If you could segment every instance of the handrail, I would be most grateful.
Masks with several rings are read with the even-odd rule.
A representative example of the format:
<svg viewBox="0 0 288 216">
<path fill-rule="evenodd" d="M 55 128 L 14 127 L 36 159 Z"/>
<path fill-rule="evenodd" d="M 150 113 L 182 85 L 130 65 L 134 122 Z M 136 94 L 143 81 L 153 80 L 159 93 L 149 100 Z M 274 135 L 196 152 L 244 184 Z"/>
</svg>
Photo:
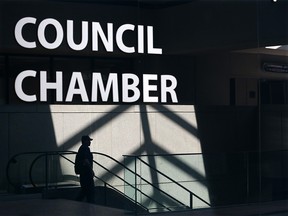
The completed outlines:
<svg viewBox="0 0 288 216">
<path fill-rule="evenodd" d="M 37 187 L 34 181 L 32 176 L 33 168 L 36 162 L 42 157 L 46 157 L 45 168 L 46 175 L 45 183 L 46 189 L 48 186 L 48 179 L 47 169 L 48 171 L 47 162 L 47 157 L 53 155 L 57 155 L 63 158 L 73 164 L 75 163 L 64 155 L 75 154 L 78 152 L 72 151 L 49 151 L 47 152 L 26 152 L 17 154 L 12 157 L 8 162 L 6 169 L 6 174 L 8 182 L 16 188 L 17 187 L 11 180 L 9 173 L 10 165 L 15 162 L 18 156 L 23 155 L 36 154 L 35 158 L 33 159 L 29 168 L 29 179 L 33 187 Z M 122 163 L 110 156 L 106 154 L 98 152 L 92 152 L 92 154 L 101 155 L 113 161 L 120 166 L 135 175 L 135 177 L 140 179 L 157 190 L 173 200 L 178 203 L 187 208 L 189 207 L 177 199 L 153 184 L 144 178 L 139 174 L 135 171 L 132 170 Z M 112 172 L 101 164 L 96 161 L 92 161 L 95 163 L 106 171 L 122 181 L 127 185 L 135 189 L 135 192 L 138 192 L 156 203 L 160 206 L 167 209 L 168 211 L 172 211 L 169 207 L 165 206 L 161 203 L 145 193 L 137 187 L 137 183 L 135 181 L 135 185 L 128 182 L 117 174 Z M 177 185 L 182 188 L 190 194 L 190 200 L 191 198 L 191 194 L 198 198 L 200 200 L 205 203 L 209 206 L 212 206 L 201 198 L 177 182 L 158 170 L 153 167 L 144 161 L 138 156 L 136 158 L 151 168 L 155 171 L 164 176 L 171 181 Z M 104 180 L 94 175 L 94 177 L 103 182 L 105 186 L 107 185 L 122 194 L 127 198 L 146 209 L 148 209 L 138 202 L 136 198 L 137 194 L 135 194 L 135 200 L 134 200 Z M 190 209 L 193 205 L 190 203 Z"/>
<path fill-rule="evenodd" d="M 94 178 L 98 179 L 99 180 L 103 183 L 104 183 L 105 187 L 107 185 L 114 189 L 115 190 L 119 193 L 126 197 L 128 199 L 132 201 L 135 201 L 121 191 L 116 188 L 101 178 L 96 176 L 94 172 Z M 95 163 L 102 167 L 104 169 L 108 172 L 114 175 L 124 181 L 124 183 L 128 183 L 131 187 L 135 187 L 134 186 L 130 184 L 125 180 L 114 173 L 113 173 L 105 167 L 100 164 L 94 160 L 93 159 L 93 163 Z M 75 162 L 66 157 L 61 154 L 58 155 L 62 157 L 73 164 L 75 164 Z M 136 203 L 145 209 L 148 210 L 147 208 L 139 203 Z M 75 153 L 77 152 L 72 152 Z M 94 153 L 93 151 L 92 154 Z M 104 155 L 107 156 L 109 155 Z"/>
<path fill-rule="evenodd" d="M 33 159 L 29 168 L 29 179 L 33 187 L 37 188 L 37 186 L 34 181 L 32 176 L 33 168 L 37 161 L 42 157 L 46 157 L 47 161 L 47 157 L 53 155 L 57 155 L 63 158 L 73 164 L 75 164 L 74 161 L 73 161 L 63 155 L 68 154 L 77 154 L 77 152 L 73 151 L 52 151 L 50 152 L 28 152 L 20 153 L 15 155 L 9 160 L 7 165 L 6 168 L 6 176 L 9 183 L 16 188 L 17 187 L 11 180 L 9 174 L 10 164 L 16 161 L 17 161 L 16 158 L 21 155 L 37 154 L 35 155 L 37 156 Z M 104 169 L 105 170 L 136 190 L 138 192 L 139 192 L 146 197 L 152 200 L 159 205 L 168 210 L 170 211 L 172 210 L 165 206 L 164 205 L 137 188 L 137 185 L 133 185 L 122 178 L 116 174 L 112 172 L 102 165 L 94 160 L 93 162 Z M 96 152 L 92 152 L 92 154 L 96 154 L 104 156 L 112 160 L 116 163 L 134 174 L 136 173 L 134 171 L 130 169 L 122 163 L 110 156 L 102 153 Z M 136 199 L 134 200 L 104 180 L 94 175 L 93 176 L 105 184 L 103 185 L 107 185 L 109 186 L 126 197 L 127 198 L 135 202 Z M 45 183 L 46 189 L 48 186 L 47 173 L 46 175 Z M 145 209 L 148 210 L 146 207 L 141 204 L 142 203 L 137 202 L 136 204 L 139 205 Z M 140 175 L 136 175 L 139 177 L 143 180 L 145 180 Z M 49 168 L 45 167 L 45 171 Z M 47 162 L 45 163 L 46 165 L 44 166 L 47 166 Z"/>
<path fill-rule="evenodd" d="M 32 175 L 32 173 L 33 167 L 37 160 L 44 156 L 47 157 L 53 155 L 58 155 L 65 159 L 71 163 L 74 164 L 74 162 L 69 159 L 68 158 L 63 156 L 63 154 L 76 154 L 76 152 L 72 151 L 53 151 L 51 152 L 46 152 L 42 153 L 35 158 L 31 163 L 29 170 L 29 179 L 33 187 L 37 187 L 33 180 Z M 45 181 L 46 189 L 48 185 L 47 184 L 48 180 L 46 179 Z M 47 171 L 47 167 L 45 167 L 46 172 Z M 47 166 L 47 163 L 44 164 Z M 47 175 L 46 173 L 46 177 L 47 179 Z"/>
<path fill-rule="evenodd" d="M 163 207 L 164 208 L 170 209 L 165 206 L 164 205 L 153 198 L 144 193 L 139 189 L 138 189 L 136 185 L 134 186 L 116 174 L 112 172 L 102 165 L 94 160 L 92 161 L 101 167 L 108 172 L 124 182 L 126 184 L 134 188 L 139 192 L 148 198 L 152 200 Z M 32 178 L 32 173 L 33 167 L 37 160 L 44 156 L 53 155 L 58 155 L 62 157 L 70 162 L 74 164 L 75 163 L 62 155 L 64 153 L 51 152 L 48 153 L 44 153 L 36 157 L 31 164 L 29 172 L 30 180 L 31 184 L 35 187 L 37 187 L 34 182 Z M 96 154 L 104 156 L 112 160 L 123 167 L 125 169 L 126 169 L 134 174 L 135 174 L 134 171 L 133 171 L 127 167 L 122 163 L 118 161 L 112 157 L 108 155 L 102 153 L 96 152 L 91 152 L 92 154 Z M 102 179 L 94 175 L 94 177 L 98 179 L 106 185 L 110 186 L 110 187 L 119 192 L 123 195 L 128 198 L 132 201 L 135 201 L 116 188 Z M 72 151 L 67 154 L 75 154 L 78 152 L 74 152 Z M 147 208 L 138 202 L 136 203 L 140 205 L 144 208 Z M 46 178 L 45 185 L 47 189 L 47 180 Z"/>
<path fill-rule="evenodd" d="M 152 200 L 163 207 L 163 208 L 167 208 L 169 211 L 170 209 L 165 206 L 161 203 L 158 202 L 158 201 L 144 193 L 139 189 L 138 189 L 136 184 L 135 186 L 128 182 L 124 179 L 114 173 L 113 173 L 105 167 L 99 163 L 94 160 L 92 161 L 101 167 L 108 172 L 114 175 L 121 180 L 126 184 L 130 186 L 135 189 L 135 190 L 140 192 L 142 194 L 148 198 Z M 96 152 L 92 152 L 92 154 L 97 154 L 105 156 L 111 159 L 117 163 L 121 165 L 126 169 L 134 174 L 136 173 L 130 169 L 126 166 L 120 162 L 116 160 L 110 156 L 102 153 Z M 109 186 L 118 191 L 120 191 L 108 183 L 101 179 L 97 177 L 99 179 L 104 183 L 108 184 Z M 135 201 L 129 197 L 128 196 L 124 194 L 125 196 L 129 198 L 129 199 Z M 140 205 L 147 209 L 146 207 L 141 204 Z M 123 194 L 121 191 L 120 192 Z M 137 203 L 139 203 L 138 201 Z"/>
<path fill-rule="evenodd" d="M 175 201 L 179 203 L 183 206 L 187 206 L 185 204 L 173 197 L 169 194 L 158 187 L 157 187 L 147 180 L 137 173 L 133 171 L 125 165 L 122 163 L 118 161 L 112 157 L 108 155 L 102 153 L 96 152 L 92 152 L 93 154 L 97 154 L 107 157 L 111 159 L 126 169 L 131 172 L 136 176 L 138 177 L 145 182 L 154 188 L 161 192 Z M 162 206 L 166 208 L 170 211 L 171 211 L 170 209 L 166 207 L 161 204 Z M 148 198 L 152 199 L 154 202 L 155 200 L 150 197 Z M 160 204 L 160 203 L 156 201 L 156 203 Z M 136 189 L 138 188 L 135 185 Z"/>
<path fill-rule="evenodd" d="M 77 154 L 77 152 L 71 151 L 61 151 L 57 152 L 51 151 L 53 152 L 36 152 L 38 153 L 33 152 L 25 153 L 26 154 L 39 154 L 31 163 L 29 170 L 29 179 L 33 187 L 37 188 L 36 184 L 34 182 L 32 177 L 32 173 L 34 165 L 40 158 L 45 156 L 47 160 L 47 157 L 53 155 L 57 155 L 63 158 L 73 164 L 75 164 L 74 161 L 71 160 L 63 155 L 64 154 Z M 135 201 L 129 197 L 119 190 L 110 184 L 106 182 L 102 179 L 98 177 L 94 174 L 94 177 L 99 180 L 106 185 L 110 186 L 112 188 L 126 197 L 132 201 Z M 107 169 L 103 166 L 101 167 L 105 169 L 105 170 L 119 178 L 124 181 L 126 181 L 117 175 L 114 173 L 113 173 Z M 45 181 L 45 186 L 47 189 L 48 185 L 47 175 Z M 148 210 L 147 208 L 139 203 L 136 204 L 139 205 L 145 209 Z M 12 158 L 18 157 L 17 156 L 21 155 L 21 153 L 16 155 Z M 95 161 L 93 161 L 94 163 L 100 164 Z M 142 194 L 147 196 L 147 197 L 149 196 L 143 193 Z M 47 167 L 45 167 L 45 170 L 47 170 Z M 130 184 L 130 186 L 134 187 L 134 186 Z M 128 184 L 130 183 L 126 182 L 124 182 Z"/>
<path fill-rule="evenodd" d="M 16 158 L 21 155 L 26 155 L 37 154 L 35 155 L 46 153 L 42 151 L 31 152 L 33 151 L 30 152 L 24 152 L 16 154 L 10 158 L 6 166 L 6 176 L 8 183 L 14 187 L 15 188 L 17 188 L 17 185 L 14 184 L 11 179 L 9 173 L 11 163 L 15 163 L 17 162 Z M 50 151 L 52 152 L 48 152 L 52 154 L 53 152 L 56 153 L 54 152 L 63 153 L 67 153 L 67 154 L 71 153 L 71 154 L 76 152 L 70 151 Z"/>
<path fill-rule="evenodd" d="M 195 196 L 196 197 L 200 200 L 206 204 L 211 207 L 211 204 L 206 201 L 188 189 L 182 185 L 178 182 L 177 182 L 173 179 L 168 176 L 162 172 L 156 169 L 152 166 L 146 162 L 138 156 L 135 156 L 135 157 L 150 168 L 157 172 L 158 173 L 162 175 L 169 180 L 175 184 L 183 189 L 190 194 L 190 198 L 191 200 L 191 195 Z M 190 207 L 192 210 L 192 202 L 190 199 Z"/>
</svg>

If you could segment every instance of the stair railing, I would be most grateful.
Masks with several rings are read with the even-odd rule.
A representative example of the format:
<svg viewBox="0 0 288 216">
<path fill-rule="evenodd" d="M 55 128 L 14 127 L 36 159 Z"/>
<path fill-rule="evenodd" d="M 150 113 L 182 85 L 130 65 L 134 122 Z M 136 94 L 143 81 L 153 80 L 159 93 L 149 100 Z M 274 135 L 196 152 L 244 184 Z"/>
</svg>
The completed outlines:
<svg viewBox="0 0 288 216">
<path fill-rule="evenodd" d="M 193 209 L 193 196 L 197 198 L 210 207 L 211 207 L 211 204 L 206 201 L 196 194 L 192 192 L 192 191 L 185 187 L 181 184 L 170 177 L 159 170 L 152 166 L 148 163 L 142 159 L 141 160 L 140 156 L 130 156 L 132 157 L 136 157 L 134 158 L 138 160 L 147 166 L 158 174 L 162 175 L 174 184 L 181 188 L 188 193 L 189 193 L 190 200 L 190 204 L 189 208 L 192 209 Z"/>
<path fill-rule="evenodd" d="M 93 176 L 103 183 L 105 187 L 108 186 L 124 196 L 135 203 L 135 205 L 138 205 L 147 210 L 149 209 L 137 201 L 137 193 L 141 194 L 150 200 L 158 204 L 161 208 L 166 209 L 169 211 L 173 211 L 169 208 L 159 201 L 152 197 L 148 195 L 138 188 L 136 179 L 138 178 L 158 191 L 164 194 L 172 200 L 182 206 L 192 209 L 193 205 L 193 196 L 198 198 L 209 206 L 210 204 L 177 182 L 158 170 L 153 167 L 139 157 L 135 158 L 140 161 L 152 169 L 159 174 L 165 177 L 175 184 L 180 187 L 186 191 L 190 194 L 190 206 L 187 206 L 183 203 L 160 188 L 156 186 L 140 175 L 136 171 L 136 166 L 135 168 L 135 172 L 122 163 L 110 156 L 102 153 L 96 152 L 92 152 L 92 154 L 97 155 L 101 155 L 112 160 L 116 164 L 122 168 L 132 173 L 135 177 L 135 182 L 136 183 L 132 184 L 121 177 L 107 168 L 102 164 L 94 160 L 93 162 L 112 175 L 116 178 L 121 180 L 125 185 L 130 187 L 135 190 L 135 199 L 133 199 L 112 185 L 108 183 L 104 180 L 97 176 Z M 45 167 L 45 182 L 44 180 L 45 189 L 48 189 L 49 185 L 48 174 L 48 167 L 49 157 L 56 155 L 63 158 L 69 162 L 74 165 L 74 161 L 68 158 L 67 155 L 76 155 L 77 152 L 73 151 L 52 151 L 50 152 L 26 152 L 17 154 L 12 157 L 8 162 L 6 169 L 6 174 L 8 182 L 13 186 L 17 187 L 11 179 L 9 171 L 11 164 L 17 162 L 17 157 L 24 155 L 35 155 L 35 157 L 32 161 L 29 168 L 29 180 L 32 186 L 36 188 L 38 187 L 33 179 L 33 168 L 38 160 L 44 157 L 45 161 L 44 165 Z"/>
<path fill-rule="evenodd" d="M 38 187 L 33 179 L 33 168 L 39 159 L 45 157 L 45 182 L 44 180 L 45 189 L 48 189 L 49 185 L 48 174 L 48 166 L 49 156 L 57 155 L 63 158 L 69 162 L 74 165 L 74 161 L 73 161 L 64 155 L 76 154 L 78 152 L 70 151 L 52 151 L 50 152 L 26 152 L 17 154 L 12 157 L 8 162 L 6 168 L 6 176 L 9 184 L 16 188 L 18 186 L 14 184 L 10 176 L 10 168 L 11 164 L 16 163 L 19 156 L 24 155 L 35 155 L 35 157 L 32 161 L 29 168 L 29 180 L 31 184 L 34 188 Z M 119 179 L 123 181 L 123 183 L 135 189 L 135 200 L 125 194 L 124 193 L 102 179 L 100 177 L 94 176 L 96 178 L 100 181 L 106 186 L 107 185 L 135 203 L 135 204 L 140 206 L 145 209 L 148 210 L 147 208 L 137 201 L 137 194 L 138 192 L 149 199 L 153 201 L 163 208 L 169 211 L 172 210 L 165 206 L 160 202 L 156 200 L 152 197 L 146 194 L 138 188 L 136 182 L 135 185 L 130 183 L 121 177 L 116 174 L 112 172 L 101 164 L 96 161 L 92 161 L 95 163 L 106 171 L 114 176 Z M 153 187 L 156 187 L 141 176 L 130 169 L 122 163 L 118 161 L 110 156 L 102 153 L 96 152 L 91 153 L 104 156 L 114 161 L 114 162 L 130 172 L 134 175 L 140 178 L 145 181 Z M 160 189 L 162 193 L 164 193 L 168 196 L 170 195 Z"/>
<path fill-rule="evenodd" d="M 131 187 L 135 190 L 135 200 L 125 194 L 124 193 L 113 186 L 105 181 L 106 180 L 100 179 L 98 176 L 97 178 L 117 191 L 132 201 L 133 201 L 137 204 L 138 204 L 142 207 L 148 210 L 145 206 L 138 202 L 137 201 L 136 196 L 137 198 L 137 192 L 141 193 L 143 195 L 149 199 L 152 200 L 164 208 L 165 208 L 170 211 L 172 211 L 171 210 L 158 201 L 156 200 L 152 197 L 146 194 L 137 187 L 137 184 L 134 185 L 130 183 L 118 175 L 112 172 L 97 161 L 93 160 L 93 162 L 104 169 L 104 170 L 113 175 L 117 178 L 123 181 L 125 184 L 130 186 Z M 110 156 L 102 153 L 96 152 L 92 152 L 92 154 L 96 154 L 104 156 L 112 160 L 119 165 L 128 171 L 134 174 L 134 175 L 138 175 L 135 172 L 122 163 Z M 139 176 L 139 177 L 143 178 L 140 176 Z"/>
<path fill-rule="evenodd" d="M 68 161 L 72 164 L 74 165 L 76 163 L 64 155 L 71 154 L 77 154 L 77 152 L 71 151 L 69 152 L 46 152 L 39 155 L 32 161 L 29 171 L 29 178 L 31 183 L 33 187 L 37 188 L 37 186 L 34 182 L 32 172 L 33 174 L 33 168 L 36 163 L 40 158 L 45 157 L 45 188 L 48 189 L 48 184 L 49 186 L 48 179 L 48 172 L 47 174 L 48 166 L 48 156 L 55 155 L 57 155 L 63 158 Z M 106 188 L 108 186 L 119 193 L 131 201 L 133 202 L 135 201 L 112 185 L 106 182 L 106 181 L 99 177 L 94 174 L 94 177 L 103 183 Z M 93 164 L 94 163 L 101 167 L 106 171 L 111 174 L 115 177 L 121 180 L 126 184 L 134 188 L 135 186 L 131 184 L 121 177 L 116 174 L 112 172 L 101 164 L 93 160 Z M 105 154 L 94 152 L 91 153 L 93 154 L 97 154 L 102 155 L 111 159 L 118 164 L 126 168 L 125 165 L 121 164 L 120 162 L 109 156 Z M 153 198 L 144 193 L 138 189 L 137 189 L 141 194 L 149 198 L 149 199 L 153 199 Z M 148 209 L 140 203 L 135 203 L 135 204 L 140 206 L 148 211 Z M 156 202 L 158 201 L 154 200 L 152 200 Z M 161 203 L 157 203 L 160 204 L 161 206 Z M 165 207 L 164 204 L 163 207 Z"/>
</svg>

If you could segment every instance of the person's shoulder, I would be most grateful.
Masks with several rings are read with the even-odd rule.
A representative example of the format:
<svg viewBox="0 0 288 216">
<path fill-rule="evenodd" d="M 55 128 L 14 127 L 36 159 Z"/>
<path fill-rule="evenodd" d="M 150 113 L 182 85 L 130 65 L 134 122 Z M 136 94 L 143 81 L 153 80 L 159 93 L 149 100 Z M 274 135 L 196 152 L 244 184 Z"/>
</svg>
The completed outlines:
<svg viewBox="0 0 288 216">
<path fill-rule="evenodd" d="M 79 149 L 79 151 L 90 151 L 89 147 L 85 145 L 81 145 Z"/>
<path fill-rule="evenodd" d="M 83 145 L 81 145 L 78 150 L 78 152 L 81 152 L 86 150 L 85 146 Z"/>
</svg>

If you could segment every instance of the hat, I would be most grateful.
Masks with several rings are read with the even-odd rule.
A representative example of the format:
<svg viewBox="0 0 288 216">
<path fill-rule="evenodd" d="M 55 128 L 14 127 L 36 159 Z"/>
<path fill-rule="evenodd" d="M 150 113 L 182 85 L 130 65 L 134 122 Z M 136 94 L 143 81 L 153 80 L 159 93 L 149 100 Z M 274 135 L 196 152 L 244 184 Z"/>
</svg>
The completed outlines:
<svg viewBox="0 0 288 216">
<path fill-rule="evenodd" d="M 84 141 L 90 141 L 94 140 L 87 135 L 83 135 L 85 136 L 82 136 L 81 140 Z"/>
</svg>

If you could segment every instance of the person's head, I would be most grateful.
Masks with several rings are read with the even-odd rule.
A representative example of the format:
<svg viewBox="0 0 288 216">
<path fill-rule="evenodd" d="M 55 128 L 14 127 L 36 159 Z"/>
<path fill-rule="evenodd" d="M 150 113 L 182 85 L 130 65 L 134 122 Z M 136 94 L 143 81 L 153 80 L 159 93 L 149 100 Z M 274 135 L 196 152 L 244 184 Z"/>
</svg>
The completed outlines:
<svg viewBox="0 0 288 216">
<path fill-rule="evenodd" d="M 83 137 L 82 135 L 81 142 L 82 140 L 82 145 L 85 145 L 90 146 L 91 142 L 93 139 L 88 136 L 89 135 L 84 135 Z"/>
</svg>

